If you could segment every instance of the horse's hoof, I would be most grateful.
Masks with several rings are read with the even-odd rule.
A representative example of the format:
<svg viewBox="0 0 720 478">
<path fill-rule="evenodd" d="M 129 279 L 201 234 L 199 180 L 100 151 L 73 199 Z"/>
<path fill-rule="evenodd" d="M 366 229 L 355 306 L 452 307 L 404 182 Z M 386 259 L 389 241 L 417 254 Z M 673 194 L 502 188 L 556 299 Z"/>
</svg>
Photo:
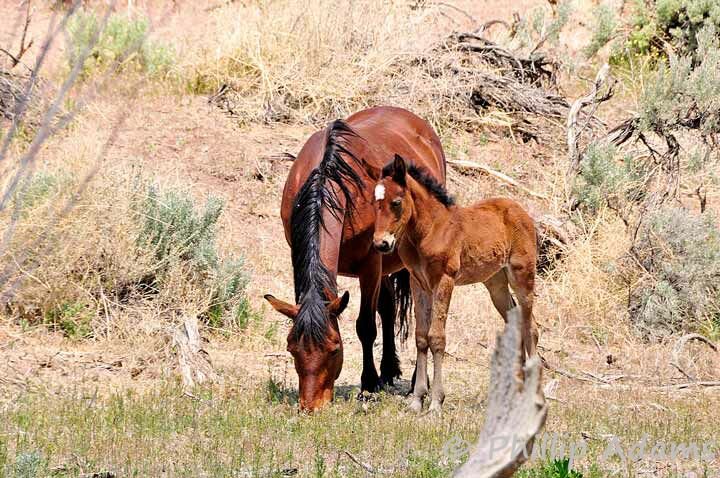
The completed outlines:
<svg viewBox="0 0 720 478">
<path fill-rule="evenodd" d="M 413 398 L 409 406 L 410 410 L 414 412 L 419 414 L 422 410 L 422 400 L 421 400 L 417 398 Z"/>
<path fill-rule="evenodd" d="M 430 405 L 429 408 L 429 412 L 436 415 L 440 415 L 442 412 L 442 405 L 441 401 L 433 400 Z"/>
<path fill-rule="evenodd" d="M 369 375 L 363 375 L 361 378 L 361 389 L 363 392 L 376 393 L 380 391 L 382 387 L 382 379 L 376 374 L 368 376 Z"/>
</svg>

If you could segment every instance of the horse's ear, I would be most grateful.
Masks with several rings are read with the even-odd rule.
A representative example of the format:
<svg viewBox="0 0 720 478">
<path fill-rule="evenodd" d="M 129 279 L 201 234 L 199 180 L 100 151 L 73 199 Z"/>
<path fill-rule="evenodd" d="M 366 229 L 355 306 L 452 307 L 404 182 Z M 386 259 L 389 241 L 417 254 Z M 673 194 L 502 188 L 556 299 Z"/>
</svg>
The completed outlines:
<svg viewBox="0 0 720 478">
<path fill-rule="evenodd" d="M 333 300 L 328 306 L 328 311 L 330 315 L 336 317 L 340 315 L 344 311 L 348 304 L 349 300 L 349 292 L 345 291 L 343 295 Z"/>
<path fill-rule="evenodd" d="M 280 300 L 269 294 L 264 295 L 264 297 L 270 304 L 275 310 L 286 316 L 292 320 L 296 318 L 299 310 L 298 306 L 290 304 L 281 300 Z"/>
<path fill-rule="evenodd" d="M 393 181 L 404 187 L 406 183 L 407 165 L 405 160 L 399 155 L 395 153 L 393 164 Z"/>
</svg>

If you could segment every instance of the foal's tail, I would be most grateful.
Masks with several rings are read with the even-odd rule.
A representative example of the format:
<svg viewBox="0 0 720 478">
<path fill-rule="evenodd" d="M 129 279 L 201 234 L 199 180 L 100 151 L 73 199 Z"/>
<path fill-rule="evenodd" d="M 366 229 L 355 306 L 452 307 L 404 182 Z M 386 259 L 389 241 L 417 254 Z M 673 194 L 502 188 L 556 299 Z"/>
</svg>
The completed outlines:
<svg viewBox="0 0 720 478">
<path fill-rule="evenodd" d="M 395 321 L 398 326 L 398 330 L 397 334 L 403 342 L 407 340 L 409 333 L 409 314 L 413 303 L 410 285 L 410 275 L 406 268 L 392 274 L 388 278 L 392 288 L 393 294 L 395 313 Z"/>
</svg>

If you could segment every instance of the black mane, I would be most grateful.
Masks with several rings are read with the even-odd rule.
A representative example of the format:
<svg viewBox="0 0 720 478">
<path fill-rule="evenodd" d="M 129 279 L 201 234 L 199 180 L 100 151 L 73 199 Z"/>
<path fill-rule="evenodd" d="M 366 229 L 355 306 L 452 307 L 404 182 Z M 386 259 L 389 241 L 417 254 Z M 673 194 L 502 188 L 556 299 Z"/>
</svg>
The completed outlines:
<svg viewBox="0 0 720 478">
<path fill-rule="evenodd" d="M 304 335 L 317 344 L 326 336 L 328 323 L 326 313 L 327 293 L 337 295 L 337 283 L 320 259 L 320 229 L 325 227 L 323 216 L 323 209 L 329 211 L 334 218 L 341 221 L 345 215 L 352 215 L 355 210 L 355 204 L 351 193 L 350 184 L 358 191 L 362 191 L 363 181 L 343 156 L 359 163 L 358 158 L 347 148 L 350 138 L 359 137 L 343 120 L 336 120 L 328 126 L 324 153 L 320 164 L 312 170 L 305 183 L 296 196 L 291 217 L 291 252 L 294 275 L 295 301 L 300 307 L 295 323 L 295 331 L 298 339 Z M 341 193 L 345 204 L 341 203 L 337 190 Z M 334 183 L 338 188 L 333 188 L 329 183 Z"/>
<path fill-rule="evenodd" d="M 416 165 L 409 161 L 407 161 L 408 167 L 407 171 L 409 175 L 424 187 L 440 202 L 445 206 L 448 207 L 455 205 L 455 199 L 447 190 L 444 185 L 439 182 L 425 169 Z M 382 177 L 392 176 L 393 172 L 393 162 L 390 162 L 383 168 Z"/>
</svg>

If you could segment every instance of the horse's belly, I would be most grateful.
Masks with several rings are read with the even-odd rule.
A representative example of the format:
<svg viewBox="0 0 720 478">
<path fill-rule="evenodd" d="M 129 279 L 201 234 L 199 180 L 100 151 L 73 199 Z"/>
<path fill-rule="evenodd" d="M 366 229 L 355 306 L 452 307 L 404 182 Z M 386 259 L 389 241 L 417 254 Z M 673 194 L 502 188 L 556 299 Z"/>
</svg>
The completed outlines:
<svg viewBox="0 0 720 478">
<path fill-rule="evenodd" d="M 456 278 L 456 285 L 467 285 L 482 282 L 484 283 L 502 268 L 495 264 L 492 265 L 487 265 L 476 267 L 466 268 L 461 271 Z"/>
</svg>

